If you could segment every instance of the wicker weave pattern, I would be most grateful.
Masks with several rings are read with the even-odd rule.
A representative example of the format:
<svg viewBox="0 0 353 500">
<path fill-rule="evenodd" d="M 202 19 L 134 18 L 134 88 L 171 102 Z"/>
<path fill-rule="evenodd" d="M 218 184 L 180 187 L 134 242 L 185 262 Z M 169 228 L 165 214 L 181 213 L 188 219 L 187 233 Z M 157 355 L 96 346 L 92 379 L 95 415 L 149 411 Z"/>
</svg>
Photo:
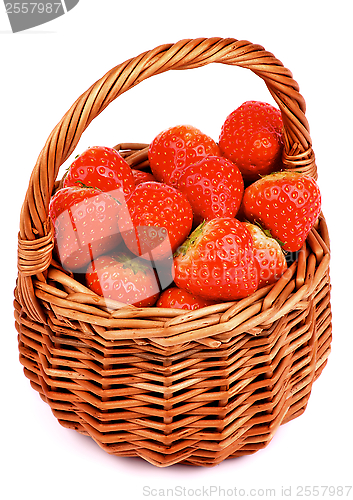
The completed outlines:
<svg viewBox="0 0 353 500">
<path fill-rule="evenodd" d="M 48 218 L 49 197 L 61 184 L 56 179 L 59 168 L 74 150 L 85 128 L 115 98 L 148 77 L 172 69 L 189 69 L 214 62 L 235 65 L 250 69 L 263 79 L 282 112 L 285 129 L 284 162 L 287 168 L 303 171 L 316 178 L 316 167 L 305 112 L 305 103 L 291 74 L 275 57 L 260 46 L 244 41 L 216 38 L 181 41 L 173 45 L 164 45 L 115 67 L 78 99 L 51 133 L 33 171 L 21 214 L 18 253 L 18 280 L 15 292 L 15 315 L 19 338 L 20 360 L 32 386 L 50 406 L 61 424 L 90 436 L 109 453 L 126 456 L 139 456 L 158 466 L 168 466 L 178 462 L 207 466 L 214 465 L 227 458 L 252 453 L 268 444 L 279 425 L 298 416 L 305 410 L 313 382 L 321 373 L 330 351 L 331 328 L 329 264 L 330 259 L 328 231 L 322 214 L 296 259 L 276 285 L 269 286 L 238 302 L 224 303 L 193 311 L 125 306 L 99 297 L 69 275 L 52 259 L 53 231 Z M 133 167 L 142 169 L 148 164 L 146 144 L 122 144 L 115 146 Z"/>
</svg>

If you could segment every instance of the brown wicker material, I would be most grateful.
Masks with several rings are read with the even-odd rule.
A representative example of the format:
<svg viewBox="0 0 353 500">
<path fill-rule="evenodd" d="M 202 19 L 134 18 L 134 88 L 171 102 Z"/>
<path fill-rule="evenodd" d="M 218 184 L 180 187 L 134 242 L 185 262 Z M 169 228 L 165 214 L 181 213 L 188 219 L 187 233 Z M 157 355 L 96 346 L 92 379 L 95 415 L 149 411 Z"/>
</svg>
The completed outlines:
<svg viewBox="0 0 353 500">
<path fill-rule="evenodd" d="M 331 325 L 329 264 L 330 258 L 328 230 L 322 214 L 310 233 L 296 260 L 276 284 L 259 290 L 243 300 L 215 305 L 194 311 L 126 306 L 99 297 L 66 272 L 52 259 L 53 229 L 48 218 L 48 206 L 51 196 L 60 184 L 56 179 L 60 167 L 74 150 L 83 132 L 93 119 L 121 94 L 150 76 L 174 69 L 191 69 L 215 62 L 247 68 L 263 79 L 282 113 L 285 130 L 284 161 L 286 168 L 307 173 L 316 178 L 316 167 L 305 112 L 305 103 L 289 70 L 262 46 L 232 39 L 190 39 L 158 47 L 115 67 L 79 97 L 50 135 L 33 171 L 21 214 L 18 253 L 18 277 L 14 304 L 21 362 L 32 386 L 50 406 L 61 425 L 91 436 L 106 452 L 120 456 L 138 456 L 158 466 L 167 466 L 178 463 L 208 466 L 217 464 L 225 459 L 255 452 L 269 443 L 278 426 L 302 414 L 306 407 L 313 383 L 325 366 L 330 351 Z M 136 169 L 148 166 L 147 144 L 123 144 L 116 147 Z"/>
</svg>

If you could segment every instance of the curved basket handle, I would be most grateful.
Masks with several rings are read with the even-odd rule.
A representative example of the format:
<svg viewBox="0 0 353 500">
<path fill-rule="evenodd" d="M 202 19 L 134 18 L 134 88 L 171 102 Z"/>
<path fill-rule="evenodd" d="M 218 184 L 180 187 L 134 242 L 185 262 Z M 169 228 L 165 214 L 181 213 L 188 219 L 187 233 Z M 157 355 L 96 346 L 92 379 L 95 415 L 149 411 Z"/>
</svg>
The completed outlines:
<svg viewBox="0 0 353 500">
<path fill-rule="evenodd" d="M 243 40 L 215 38 L 200 38 L 192 40 L 182 40 L 174 44 L 162 45 L 127 61 L 113 68 L 79 97 L 53 130 L 40 154 L 32 173 L 20 216 L 19 251 L 18 267 L 20 276 L 28 278 L 44 272 L 50 266 L 53 243 L 53 232 L 48 215 L 48 206 L 59 169 L 75 149 L 82 134 L 92 120 L 120 95 L 149 77 L 171 70 L 182 70 L 196 68 L 212 63 L 219 63 L 247 68 L 263 79 L 271 94 L 281 110 L 284 126 L 284 146 L 283 161 L 287 169 L 298 169 L 316 178 L 317 176 L 314 154 L 312 149 L 308 123 L 305 114 L 305 102 L 299 91 L 299 87 L 292 75 L 275 56 L 262 47 Z"/>
</svg>

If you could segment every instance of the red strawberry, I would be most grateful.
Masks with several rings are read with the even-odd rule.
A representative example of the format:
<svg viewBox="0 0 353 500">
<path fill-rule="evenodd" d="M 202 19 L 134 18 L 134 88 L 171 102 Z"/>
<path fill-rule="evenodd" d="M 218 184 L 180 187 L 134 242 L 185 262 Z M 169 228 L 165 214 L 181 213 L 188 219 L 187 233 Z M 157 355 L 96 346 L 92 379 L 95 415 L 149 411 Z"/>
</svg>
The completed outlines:
<svg viewBox="0 0 353 500">
<path fill-rule="evenodd" d="M 115 197 L 121 200 L 121 194 L 119 197 L 119 192 L 125 196 L 129 196 L 135 187 L 135 183 L 131 169 L 128 164 L 114 148 L 96 146 L 88 149 L 75 159 L 71 165 L 63 183 L 63 187 L 76 186 L 82 183 L 84 186 L 97 188 L 105 192 L 109 192 Z"/>
<path fill-rule="evenodd" d="M 106 298 L 112 299 L 123 303 L 130 304 L 140 307 L 149 307 L 155 304 L 159 296 L 159 288 L 154 271 L 150 265 L 145 261 L 138 257 L 121 252 L 111 256 L 105 255 L 99 257 L 92 262 L 88 267 L 86 274 L 86 281 L 89 288 L 96 293 Z"/>
<path fill-rule="evenodd" d="M 150 166 L 153 174 L 156 179 L 169 185 L 176 187 L 179 178 L 185 167 L 205 156 L 220 156 L 221 154 L 218 145 L 208 136 L 196 128 L 188 125 L 180 125 L 168 129 L 160 133 L 151 143 L 148 154 Z"/>
<path fill-rule="evenodd" d="M 135 183 L 135 186 L 144 182 L 152 181 L 156 181 L 156 180 L 152 174 L 148 172 L 142 171 L 143 170 L 132 169 L 132 171 Z"/>
<path fill-rule="evenodd" d="M 209 300 L 237 300 L 249 295 L 258 288 L 258 270 L 253 251 L 253 243 L 250 233 L 242 223 L 232 218 L 216 218 L 202 224 L 192 233 L 188 239 L 177 251 L 174 258 L 175 284 L 193 294 Z"/>
<path fill-rule="evenodd" d="M 127 213 L 119 221 L 120 230 L 127 246 L 133 253 L 155 261 L 165 259 L 171 256 L 178 247 L 187 237 L 192 227 L 192 210 L 190 204 L 183 194 L 171 187 L 159 182 L 147 182 L 138 185 L 127 201 Z"/>
<path fill-rule="evenodd" d="M 271 172 L 281 170 L 281 160 L 283 147 L 282 130 L 283 125 L 280 111 L 269 104 L 257 101 L 247 101 L 229 115 L 223 125 L 219 140 L 219 145 L 223 155 L 235 163 L 239 168 L 246 182 L 251 182 Z"/>
<path fill-rule="evenodd" d="M 321 210 L 321 197 L 319 187 L 313 178 L 294 172 L 278 172 L 266 176 L 252 184 L 245 190 L 242 205 L 243 212 L 246 219 L 251 222 L 257 222 L 270 231 L 272 236 L 282 242 L 282 249 L 293 252 L 300 249 L 310 230 L 315 223 Z"/>
<path fill-rule="evenodd" d="M 178 182 L 177 188 L 186 196 L 190 203 L 193 210 L 194 218 L 194 225 L 198 225 L 204 220 L 208 220 L 218 217 L 234 217 L 239 209 L 243 195 L 244 187 L 242 176 L 238 168 L 231 162 L 224 158 L 212 156 L 208 156 L 200 160 L 196 163 L 187 167 L 181 175 Z"/>
<path fill-rule="evenodd" d="M 168 308 L 172 308 L 193 310 L 205 307 L 214 303 L 213 301 L 209 301 L 205 300 L 177 287 L 172 287 L 162 292 L 160 296 L 156 305 L 157 307 Z"/>
<path fill-rule="evenodd" d="M 245 227 L 249 230 L 253 240 L 254 255 L 259 267 L 259 288 L 276 282 L 287 268 L 287 264 L 285 256 L 278 241 L 268 235 L 266 230 L 264 231 L 258 226 L 248 222 L 244 222 Z"/>
<path fill-rule="evenodd" d="M 98 256 L 116 247 L 122 240 L 118 226 L 118 219 L 121 206 L 108 194 L 95 189 L 74 187 L 66 187 L 58 190 L 50 201 L 49 214 L 55 229 L 55 247 L 63 267 L 72 271 L 76 271 Z"/>
</svg>

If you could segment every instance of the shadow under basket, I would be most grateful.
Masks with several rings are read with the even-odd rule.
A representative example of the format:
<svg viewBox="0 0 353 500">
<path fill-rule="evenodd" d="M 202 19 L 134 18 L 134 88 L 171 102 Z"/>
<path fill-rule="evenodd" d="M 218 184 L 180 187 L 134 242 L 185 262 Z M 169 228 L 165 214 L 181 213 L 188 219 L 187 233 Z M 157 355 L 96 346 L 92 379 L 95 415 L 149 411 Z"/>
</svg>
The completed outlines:
<svg viewBox="0 0 353 500">
<path fill-rule="evenodd" d="M 56 180 L 60 167 L 72 153 L 86 127 L 111 102 L 121 94 L 145 79 L 168 70 L 196 68 L 214 62 L 247 68 L 263 79 L 281 111 L 284 125 L 284 144 L 283 163 L 287 170 L 300 171 L 316 178 L 316 167 L 305 112 L 305 103 L 289 70 L 261 46 L 233 39 L 210 38 L 183 41 L 158 47 L 115 67 L 79 97 L 50 135 L 33 170 L 21 213 L 18 252 L 18 276 L 14 302 L 20 357 L 26 376 L 63 426 L 90 436 L 108 453 L 126 457 L 138 456 L 159 467 L 180 463 L 202 466 L 213 466 L 228 458 L 254 453 L 268 444 L 279 426 L 302 414 L 307 405 L 313 383 L 326 365 L 331 343 L 331 319 L 329 265 L 330 258 L 328 230 L 322 214 L 285 274 L 274 284 L 261 289 L 242 300 L 214 305 L 193 311 L 157 308 L 115 307 L 89 290 L 61 267 L 53 258 L 53 231 L 48 215 L 49 199 L 61 183 Z M 147 144 L 121 144 L 116 147 L 132 167 L 143 169 L 148 167 Z"/>
</svg>

